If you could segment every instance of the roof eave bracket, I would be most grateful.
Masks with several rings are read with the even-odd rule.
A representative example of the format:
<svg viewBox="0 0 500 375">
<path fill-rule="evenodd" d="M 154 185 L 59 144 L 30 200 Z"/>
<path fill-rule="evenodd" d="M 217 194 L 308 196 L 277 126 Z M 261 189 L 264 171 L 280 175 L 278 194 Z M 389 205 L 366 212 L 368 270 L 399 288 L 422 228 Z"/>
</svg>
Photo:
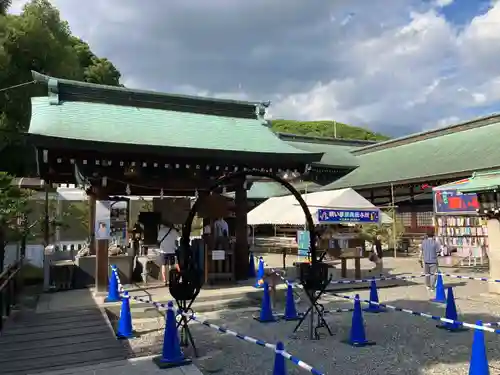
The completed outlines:
<svg viewBox="0 0 500 375">
<path fill-rule="evenodd" d="M 58 105 L 60 104 L 59 95 L 58 84 L 58 80 L 53 78 L 49 78 L 47 85 L 48 87 L 48 96 L 49 104 L 54 105 Z"/>
</svg>

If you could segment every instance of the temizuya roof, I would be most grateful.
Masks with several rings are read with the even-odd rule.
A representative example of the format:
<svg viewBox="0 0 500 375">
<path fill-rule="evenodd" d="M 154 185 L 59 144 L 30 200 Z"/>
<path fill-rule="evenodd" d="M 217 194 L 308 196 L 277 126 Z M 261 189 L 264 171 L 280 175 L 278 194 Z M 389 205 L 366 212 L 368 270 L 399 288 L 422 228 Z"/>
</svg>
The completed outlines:
<svg viewBox="0 0 500 375">
<path fill-rule="evenodd" d="M 170 156 L 182 156 L 231 159 L 237 161 L 263 161 L 270 165 L 308 163 L 321 160 L 323 153 L 299 149 L 281 140 L 271 131 L 263 117 L 264 112 L 269 103 L 239 101 L 168 94 L 93 84 L 49 77 L 33 71 L 34 80 L 48 86 L 48 97 L 32 97 L 32 114 L 28 135 L 38 147 L 90 150 L 104 149 L 108 152 L 123 152 L 164 154 Z"/>
</svg>

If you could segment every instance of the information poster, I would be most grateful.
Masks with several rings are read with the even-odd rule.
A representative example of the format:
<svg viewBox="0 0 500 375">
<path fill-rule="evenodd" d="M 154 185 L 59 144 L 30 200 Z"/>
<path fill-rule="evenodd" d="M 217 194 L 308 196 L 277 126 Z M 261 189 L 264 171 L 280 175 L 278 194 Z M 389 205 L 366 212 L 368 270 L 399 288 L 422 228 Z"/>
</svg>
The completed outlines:
<svg viewBox="0 0 500 375">
<path fill-rule="evenodd" d="M 307 256 L 310 248 L 310 233 L 309 231 L 299 230 L 297 233 L 298 254 L 300 256 Z"/>
<path fill-rule="evenodd" d="M 108 240 L 112 237 L 110 235 L 111 217 L 110 213 L 111 201 L 96 201 L 96 208 L 95 223 L 94 228 L 95 226 L 95 240 Z"/>
</svg>

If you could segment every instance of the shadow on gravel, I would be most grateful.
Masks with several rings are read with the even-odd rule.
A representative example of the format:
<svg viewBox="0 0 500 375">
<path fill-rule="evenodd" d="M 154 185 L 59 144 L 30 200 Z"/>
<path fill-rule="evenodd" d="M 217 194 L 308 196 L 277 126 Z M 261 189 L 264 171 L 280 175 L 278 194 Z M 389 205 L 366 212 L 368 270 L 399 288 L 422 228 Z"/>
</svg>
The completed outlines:
<svg viewBox="0 0 500 375">
<path fill-rule="evenodd" d="M 436 321 L 402 312 L 389 311 L 377 314 L 363 313 L 367 338 L 376 341 L 375 347 L 355 348 L 340 342 L 348 337 L 351 325 L 351 313 L 338 313 L 325 315 L 333 333 L 330 338 L 322 328 L 322 338 L 317 341 L 309 341 L 306 322 L 296 335 L 292 335 L 296 322 L 279 321 L 275 323 L 261 324 L 251 317 L 257 312 L 229 310 L 212 314 L 211 322 L 267 342 L 275 343 L 279 340 L 285 342 L 285 348 L 292 354 L 326 374 L 352 375 L 356 374 L 417 375 L 456 373 L 456 375 L 467 374 L 472 342 L 473 331 L 451 332 L 436 328 Z M 197 365 L 208 373 L 207 367 L 221 375 L 271 374 L 275 354 L 270 350 L 228 335 L 224 335 L 208 327 L 192 322 L 190 326 L 201 357 L 194 360 Z M 142 331 L 143 337 L 131 340 L 131 347 L 142 345 L 138 355 L 160 354 L 163 337 L 163 326 L 149 328 L 144 324 L 136 324 L 138 331 Z M 444 317 L 445 307 L 426 300 L 398 299 L 383 302 L 392 305 Z M 500 341 L 496 334 L 485 332 L 491 374 L 500 374 L 497 364 L 500 360 Z M 489 322 L 500 320 L 497 316 L 481 312 L 481 308 L 478 303 L 478 313 L 467 312 L 460 314 L 459 320 L 473 324 L 478 320 Z M 325 309 L 346 308 L 352 307 L 350 301 L 340 301 L 325 303 Z M 303 372 L 288 361 L 289 374 L 298 374 Z M 304 311 L 308 306 L 303 303 L 298 306 L 298 311 Z M 185 348 L 186 355 L 193 355 L 191 348 Z"/>
</svg>

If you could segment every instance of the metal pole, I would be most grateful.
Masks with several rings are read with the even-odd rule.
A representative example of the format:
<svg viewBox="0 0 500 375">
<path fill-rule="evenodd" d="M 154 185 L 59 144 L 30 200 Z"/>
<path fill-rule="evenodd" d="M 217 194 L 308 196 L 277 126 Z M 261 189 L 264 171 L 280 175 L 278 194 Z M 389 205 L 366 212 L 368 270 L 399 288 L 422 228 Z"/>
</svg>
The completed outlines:
<svg viewBox="0 0 500 375">
<path fill-rule="evenodd" d="M 391 205 L 393 206 L 392 213 L 392 219 L 393 223 L 392 224 L 393 244 L 394 250 L 393 248 L 394 254 L 394 258 L 398 257 L 397 256 L 396 236 L 396 220 L 394 200 L 394 187 L 392 183 L 391 184 Z"/>
</svg>

